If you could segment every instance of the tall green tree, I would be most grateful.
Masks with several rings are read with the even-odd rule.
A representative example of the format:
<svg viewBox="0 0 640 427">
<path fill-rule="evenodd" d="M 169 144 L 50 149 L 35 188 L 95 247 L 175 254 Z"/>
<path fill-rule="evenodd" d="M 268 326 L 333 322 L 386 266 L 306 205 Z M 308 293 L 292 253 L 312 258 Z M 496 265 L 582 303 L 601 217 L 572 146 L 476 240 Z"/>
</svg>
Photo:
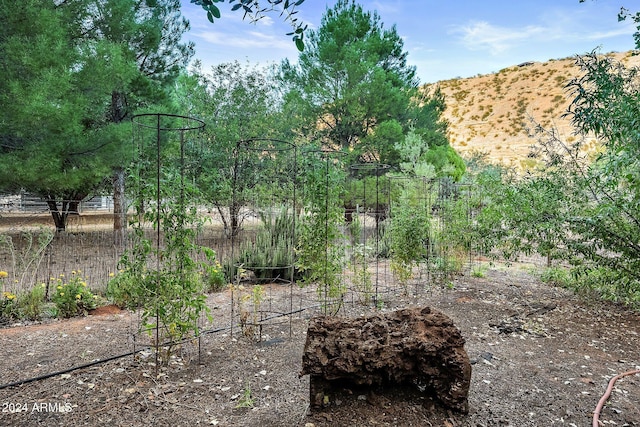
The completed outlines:
<svg viewBox="0 0 640 427">
<path fill-rule="evenodd" d="M 616 277 L 615 283 L 619 285 L 620 295 L 633 298 L 636 303 L 640 303 L 640 177 L 640 146 L 638 142 L 638 132 L 637 119 L 640 112 L 640 68 L 628 68 L 608 57 L 591 54 L 579 57 L 577 62 L 584 74 L 570 83 L 569 88 L 574 97 L 568 112 L 574 125 L 585 135 L 595 135 L 604 146 L 604 151 L 591 163 L 584 166 L 574 161 L 576 180 L 581 185 L 583 197 L 580 201 L 585 207 L 582 215 L 577 215 L 572 222 L 573 228 L 578 235 L 584 236 L 583 240 L 574 243 L 573 247 L 587 260 L 605 268 Z"/>
<path fill-rule="evenodd" d="M 262 138 L 281 139 L 288 136 L 286 130 L 281 131 L 280 114 L 280 102 L 274 89 L 275 83 L 273 77 L 267 70 L 243 65 L 236 61 L 215 66 L 207 74 L 196 66 L 189 75 L 184 75 L 179 81 L 176 92 L 179 102 L 187 106 L 188 114 L 201 118 L 207 125 L 204 132 L 204 143 L 197 155 L 199 159 L 195 179 L 205 199 L 205 203 L 215 206 L 222 219 L 227 236 L 233 236 L 238 232 L 243 222 L 242 209 L 251 197 L 251 193 L 260 185 L 260 170 L 267 167 L 264 163 L 269 161 L 269 157 L 259 157 L 257 152 L 245 149 L 241 144 L 252 138 Z M 270 165 L 278 168 L 284 165 Z"/>
<path fill-rule="evenodd" d="M 284 99 L 305 117 L 300 129 L 311 139 L 320 139 L 325 146 L 348 151 L 352 154 L 352 161 L 372 161 L 390 164 L 397 168 L 402 160 L 395 146 L 412 129 L 428 139 L 430 145 L 447 145 L 446 124 L 439 119 L 445 102 L 439 93 L 427 93 L 419 91 L 415 67 L 408 65 L 403 42 L 395 27 L 385 28 L 378 13 L 366 11 L 353 0 L 339 0 L 333 7 L 327 9 L 317 30 L 309 31 L 305 49 L 300 55 L 296 66 L 285 59 L 282 65 L 281 79 L 288 89 Z"/>
<path fill-rule="evenodd" d="M 30 1 L 18 4 L 4 1 L 0 10 L 4 23 L 0 40 L 0 56 L 11 60 L 2 61 L 3 74 L 0 104 L 5 117 L 0 124 L 0 137 L 2 141 L 1 180 L 3 190 L 16 191 L 23 189 L 44 197 L 47 201 L 58 231 L 64 231 L 67 215 L 77 209 L 78 202 L 96 190 L 108 174 L 109 164 L 117 157 L 110 147 L 110 141 L 123 135 L 123 128 L 116 126 L 102 126 L 106 112 L 104 99 L 110 98 L 110 85 L 128 82 L 134 70 L 119 50 L 111 44 L 98 42 L 83 44 L 76 42 L 91 4 L 83 0 L 59 5 Z"/>
<path fill-rule="evenodd" d="M 327 145 L 343 149 L 357 150 L 357 156 L 375 155 L 385 157 L 383 148 L 374 153 L 368 153 L 365 147 L 365 141 L 371 145 L 377 130 L 379 139 L 393 139 L 402 135 L 401 123 L 405 121 L 411 99 L 417 92 L 418 82 L 415 76 L 415 68 L 407 65 L 406 60 L 407 53 L 403 51 L 403 43 L 395 28 L 385 29 L 377 13 L 366 11 L 352 0 L 339 0 L 333 8 L 326 10 L 318 29 L 309 33 L 306 50 L 299 55 L 298 65 L 293 65 L 286 60 L 282 66 L 284 81 L 290 84 L 291 98 L 296 97 L 308 113 L 307 129 L 316 133 Z"/>
<path fill-rule="evenodd" d="M 106 118 L 106 122 L 119 123 L 128 119 L 137 111 L 148 109 L 151 104 L 163 110 L 168 107 L 159 107 L 168 104 L 168 90 L 194 54 L 193 42 L 183 43 L 180 38 L 189 28 L 189 23 L 180 13 L 180 0 L 108 0 L 98 2 L 92 12 L 84 34 L 89 40 L 100 40 L 116 44 L 121 47 L 129 60 L 136 64 L 137 71 L 128 85 L 113 85 Z M 112 180 L 114 204 L 114 233 L 117 244 L 124 240 L 124 230 L 126 226 L 126 211 L 124 177 L 126 164 L 122 163 L 113 166 Z"/>
<path fill-rule="evenodd" d="M 179 35 L 188 27 L 179 17 L 179 1 L 89 0 L 74 0 L 57 3 L 44 3 L 30 0 L 19 4 L 5 1 L 0 7 L 3 24 L 0 39 L 1 56 L 12 60 L 2 61 L 3 80 L 0 104 L 5 118 L 0 124 L 2 186 L 5 191 L 27 190 L 46 199 L 58 231 L 65 231 L 67 215 L 76 211 L 79 201 L 107 187 L 113 170 L 122 170 L 125 150 L 130 143 L 130 127 L 124 123 L 133 110 L 161 99 L 162 85 L 171 81 L 188 60 L 192 47 L 179 45 Z"/>
</svg>

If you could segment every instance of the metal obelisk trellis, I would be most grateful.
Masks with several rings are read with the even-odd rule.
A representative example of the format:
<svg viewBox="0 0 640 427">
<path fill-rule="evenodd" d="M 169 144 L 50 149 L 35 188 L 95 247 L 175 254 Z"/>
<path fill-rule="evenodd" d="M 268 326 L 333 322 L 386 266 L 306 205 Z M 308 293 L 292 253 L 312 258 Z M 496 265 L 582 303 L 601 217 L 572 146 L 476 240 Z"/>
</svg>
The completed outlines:
<svg viewBox="0 0 640 427">
<path fill-rule="evenodd" d="M 352 249 L 354 266 L 360 270 L 354 279 L 357 289 L 364 294 L 364 302 L 368 303 L 372 295 L 375 307 L 379 306 L 380 264 L 381 223 L 387 218 L 389 206 L 388 199 L 384 194 L 383 185 L 380 179 L 390 168 L 388 164 L 370 163 L 360 163 L 350 166 L 355 183 L 361 183 L 361 191 L 356 192 L 360 194 L 352 194 L 352 197 L 356 197 L 362 202 L 354 206 L 356 218 L 351 218 L 361 229 L 361 242 L 355 242 Z M 373 256 L 375 264 L 374 276 L 376 284 L 370 283 L 369 264 Z M 367 216 L 373 216 L 375 224 L 371 231 L 367 226 Z M 369 240 L 373 240 L 373 247 L 369 246 Z M 360 217 L 362 217 L 362 224 L 360 225 Z M 385 192 L 390 193 L 387 187 Z M 358 262 L 362 265 L 357 266 Z"/>
<path fill-rule="evenodd" d="M 234 299 L 242 277 L 241 271 L 251 272 L 256 283 L 278 283 L 290 286 L 290 312 L 293 302 L 292 296 L 295 272 L 294 257 L 296 235 L 297 175 L 297 150 L 294 144 L 286 141 L 268 138 L 252 138 L 237 142 L 233 155 L 234 168 L 231 207 L 237 217 L 231 221 L 238 227 L 231 232 L 231 260 L 229 260 L 231 280 L 236 286 L 231 287 L 231 304 L 232 310 L 230 327 L 232 336 L 236 316 Z M 255 321 L 251 326 L 261 331 L 263 318 L 270 308 L 260 307 L 259 322 L 254 312 Z M 289 316 L 289 323 L 291 333 L 291 316 Z"/>
<path fill-rule="evenodd" d="M 187 196 L 187 186 L 186 177 L 193 162 L 187 157 L 187 151 L 197 150 L 198 143 L 195 137 L 205 126 L 204 122 L 194 118 L 178 115 L 156 113 L 133 116 L 133 135 L 136 153 L 136 159 L 133 195 L 136 212 L 136 230 L 140 233 L 134 244 L 133 253 L 139 254 L 146 264 L 148 277 L 156 277 L 146 298 L 154 299 L 162 293 L 163 275 L 176 276 L 182 284 L 187 282 L 184 262 L 185 254 L 181 253 L 187 246 L 186 240 L 182 240 L 184 247 L 174 248 L 177 240 L 190 238 L 189 227 L 194 227 L 186 213 L 188 208 L 195 206 L 196 201 Z M 159 351 L 164 344 L 159 328 L 170 328 L 170 325 L 161 325 L 162 321 L 160 313 L 168 308 L 157 306 L 161 300 L 157 298 L 153 324 L 156 364 L 157 368 Z M 155 232 L 153 236 L 149 236 L 146 229 L 151 224 Z M 155 249 L 145 253 L 152 245 Z M 172 211 L 177 215 L 166 214 Z M 166 242 L 171 237 L 176 238 Z"/>
</svg>

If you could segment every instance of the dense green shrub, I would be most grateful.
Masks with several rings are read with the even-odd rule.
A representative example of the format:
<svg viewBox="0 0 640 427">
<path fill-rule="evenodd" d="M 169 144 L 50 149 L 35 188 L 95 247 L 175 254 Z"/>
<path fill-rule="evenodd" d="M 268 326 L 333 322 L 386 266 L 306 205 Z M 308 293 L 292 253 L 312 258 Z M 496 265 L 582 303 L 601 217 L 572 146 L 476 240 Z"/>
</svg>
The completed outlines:
<svg viewBox="0 0 640 427">
<path fill-rule="evenodd" d="M 325 312 L 336 313 L 342 305 L 346 286 L 341 277 L 346 263 L 345 256 L 345 237 L 340 229 L 344 222 L 344 210 L 340 202 L 343 197 L 345 172 L 330 154 L 316 156 L 311 155 L 307 158 L 308 164 L 304 166 L 305 173 L 303 177 L 304 187 L 304 213 L 300 221 L 300 229 L 296 245 L 296 267 L 302 275 L 300 283 L 303 285 L 316 284 L 319 297 L 323 304 Z"/>
<path fill-rule="evenodd" d="M 57 284 L 53 295 L 52 300 L 55 305 L 58 317 L 67 318 L 79 315 L 85 315 L 91 310 L 97 308 L 97 297 L 90 290 L 86 282 L 79 275 L 74 275 L 66 284 L 61 277 L 56 280 Z"/>
<path fill-rule="evenodd" d="M 224 289 L 228 281 L 226 277 L 224 269 L 216 258 L 216 253 L 211 248 L 203 247 L 202 250 L 205 256 L 206 260 L 201 262 L 200 265 L 202 269 L 201 273 L 204 284 L 205 290 L 209 292 L 218 292 Z"/>
<path fill-rule="evenodd" d="M 427 254 L 427 248 L 429 236 L 431 218 L 423 197 L 410 184 L 405 190 L 398 203 L 394 208 L 390 224 L 386 233 L 389 238 L 390 267 L 394 275 L 404 288 L 413 275 L 413 268 L 419 264 Z"/>
<path fill-rule="evenodd" d="M 45 303 L 46 285 L 44 283 L 35 286 L 28 291 L 20 294 L 17 299 L 17 304 L 18 316 L 21 318 L 31 320 L 39 320 L 42 316 Z"/>
<path fill-rule="evenodd" d="M 141 305 L 141 300 L 140 287 L 138 281 L 140 277 L 136 274 L 132 274 L 129 270 L 122 270 L 109 280 L 106 291 L 106 297 L 116 305 L 121 308 L 135 309 Z"/>
</svg>

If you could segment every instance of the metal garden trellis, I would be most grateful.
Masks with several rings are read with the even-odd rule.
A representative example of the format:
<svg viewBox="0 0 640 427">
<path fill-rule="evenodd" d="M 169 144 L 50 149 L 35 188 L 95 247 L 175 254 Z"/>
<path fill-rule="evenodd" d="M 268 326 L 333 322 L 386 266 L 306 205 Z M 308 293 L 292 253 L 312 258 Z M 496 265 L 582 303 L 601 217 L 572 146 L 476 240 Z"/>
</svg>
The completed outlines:
<svg viewBox="0 0 640 427">
<path fill-rule="evenodd" d="M 186 177 L 191 164 L 187 156 L 187 150 L 198 146 L 193 136 L 198 134 L 205 126 L 204 122 L 195 118 L 179 115 L 156 113 L 135 115 L 132 119 L 135 151 L 134 196 L 139 235 L 136 241 L 142 248 L 134 248 L 134 252 L 144 251 L 144 228 L 150 220 L 155 230 L 155 260 L 145 259 L 146 267 L 156 279 L 148 297 L 154 297 L 161 293 L 162 281 L 160 273 L 162 269 L 169 270 L 169 274 L 178 276 L 181 283 L 187 280 L 184 261 L 189 254 L 181 253 L 182 248 L 167 249 L 175 252 L 176 264 L 171 266 L 171 259 L 166 259 L 162 249 L 172 248 L 172 242 L 163 242 L 163 236 L 172 233 L 179 239 L 189 239 L 189 234 L 184 233 L 192 225 L 184 214 L 189 207 L 194 207 L 194 200 L 188 199 Z M 161 321 L 160 314 L 166 308 L 155 306 L 155 346 L 156 368 L 161 344 L 163 340 L 160 336 Z M 178 214 L 174 218 L 164 214 L 173 208 Z M 151 214 L 146 210 L 152 206 Z M 145 258 L 149 255 L 142 253 Z"/>
<path fill-rule="evenodd" d="M 270 235 L 258 241 L 258 233 L 253 238 L 244 233 L 231 232 L 230 280 L 238 285 L 241 279 L 240 269 L 252 270 L 258 282 L 283 283 L 290 286 L 290 311 L 294 310 L 292 293 L 295 280 L 295 250 L 297 215 L 297 184 L 298 164 L 296 145 L 287 141 L 271 138 L 256 138 L 238 141 L 233 154 L 234 160 L 232 197 L 231 206 L 246 205 L 244 215 L 259 218 L 261 223 L 257 227 L 263 227 Z M 237 286 L 231 288 L 231 335 L 233 335 L 234 314 L 234 296 Z M 261 320 L 265 317 L 262 309 L 260 313 Z M 291 316 L 289 316 L 289 324 L 291 333 Z M 255 326 L 261 330 L 261 323 Z"/>
<path fill-rule="evenodd" d="M 386 189 L 387 197 L 384 199 L 384 192 L 381 191 L 381 186 L 380 177 L 389 171 L 391 165 L 376 163 L 360 163 L 349 166 L 353 175 L 353 179 L 361 179 L 362 185 L 362 195 L 354 195 L 362 198 L 362 212 L 359 206 L 355 206 L 355 211 L 356 215 L 365 214 L 363 215 L 373 214 L 375 222 L 373 237 L 375 245 L 374 249 L 375 265 L 375 285 L 373 299 L 374 306 L 378 306 L 379 301 L 380 257 L 381 222 L 385 220 L 388 215 L 390 191 L 387 185 Z M 367 244 L 367 227 L 366 222 L 362 224 L 362 252 L 361 257 L 362 265 L 360 266 L 362 270 L 361 280 L 366 282 L 369 257 L 369 252 Z M 374 179 L 373 188 L 368 188 L 367 178 L 373 175 Z M 363 286 L 365 294 L 365 300 L 368 300 L 369 292 L 365 283 Z M 368 208 L 373 204 L 373 209 Z M 373 203 L 369 198 L 373 197 Z"/>
<path fill-rule="evenodd" d="M 338 209 L 343 209 L 342 206 L 336 206 L 344 187 L 345 169 L 342 161 L 346 156 L 345 152 L 330 150 L 307 150 L 302 153 L 305 170 L 306 178 L 301 178 L 304 194 L 303 198 L 305 206 L 309 211 L 305 213 L 305 219 L 314 218 L 323 222 L 313 224 L 314 230 L 307 230 L 307 235 L 318 233 L 324 250 L 316 252 L 317 248 L 308 253 L 310 259 L 314 265 L 309 270 L 318 282 L 317 286 L 319 296 L 323 299 L 323 309 L 325 313 L 329 312 L 329 306 L 337 306 L 332 313 L 337 313 L 343 305 L 344 285 L 335 283 L 343 280 L 342 272 L 337 273 L 336 269 L 342 261 L 336 258 L 345 257 L 340 248 L 340 239 L 332 234 L 337 226 L 337 215 L 331 215 Z M 339 173 L 343 174 L 341 179 Z"/>
</svg>

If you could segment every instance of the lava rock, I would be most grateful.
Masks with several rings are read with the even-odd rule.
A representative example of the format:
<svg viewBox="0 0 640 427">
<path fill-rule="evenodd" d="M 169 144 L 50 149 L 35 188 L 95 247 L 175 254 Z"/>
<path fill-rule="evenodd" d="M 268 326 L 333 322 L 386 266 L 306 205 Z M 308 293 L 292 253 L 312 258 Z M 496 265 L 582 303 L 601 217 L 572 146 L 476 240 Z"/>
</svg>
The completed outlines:
<svg viewBox="0 0 640 427">
<path fill-rule="evenodd" d="M 419 391 L 433 395 L 445 406 L 464 413 L 468 412 L 468 394 L 471 376 L 471 365 L 464 347 L 465 340 L 450 318 L 438 311 L 425 307 L 355 318 L 321 316 L 310 319 L 303 356 L 301 376 L 310 374 L 310 405 L 313 411 L 319 409 L 331 402 L 330 395 L 346 384 L 361 386 L 381 386 L 385 388 L 402 385 L 411 385 Z"/>
</svg>

